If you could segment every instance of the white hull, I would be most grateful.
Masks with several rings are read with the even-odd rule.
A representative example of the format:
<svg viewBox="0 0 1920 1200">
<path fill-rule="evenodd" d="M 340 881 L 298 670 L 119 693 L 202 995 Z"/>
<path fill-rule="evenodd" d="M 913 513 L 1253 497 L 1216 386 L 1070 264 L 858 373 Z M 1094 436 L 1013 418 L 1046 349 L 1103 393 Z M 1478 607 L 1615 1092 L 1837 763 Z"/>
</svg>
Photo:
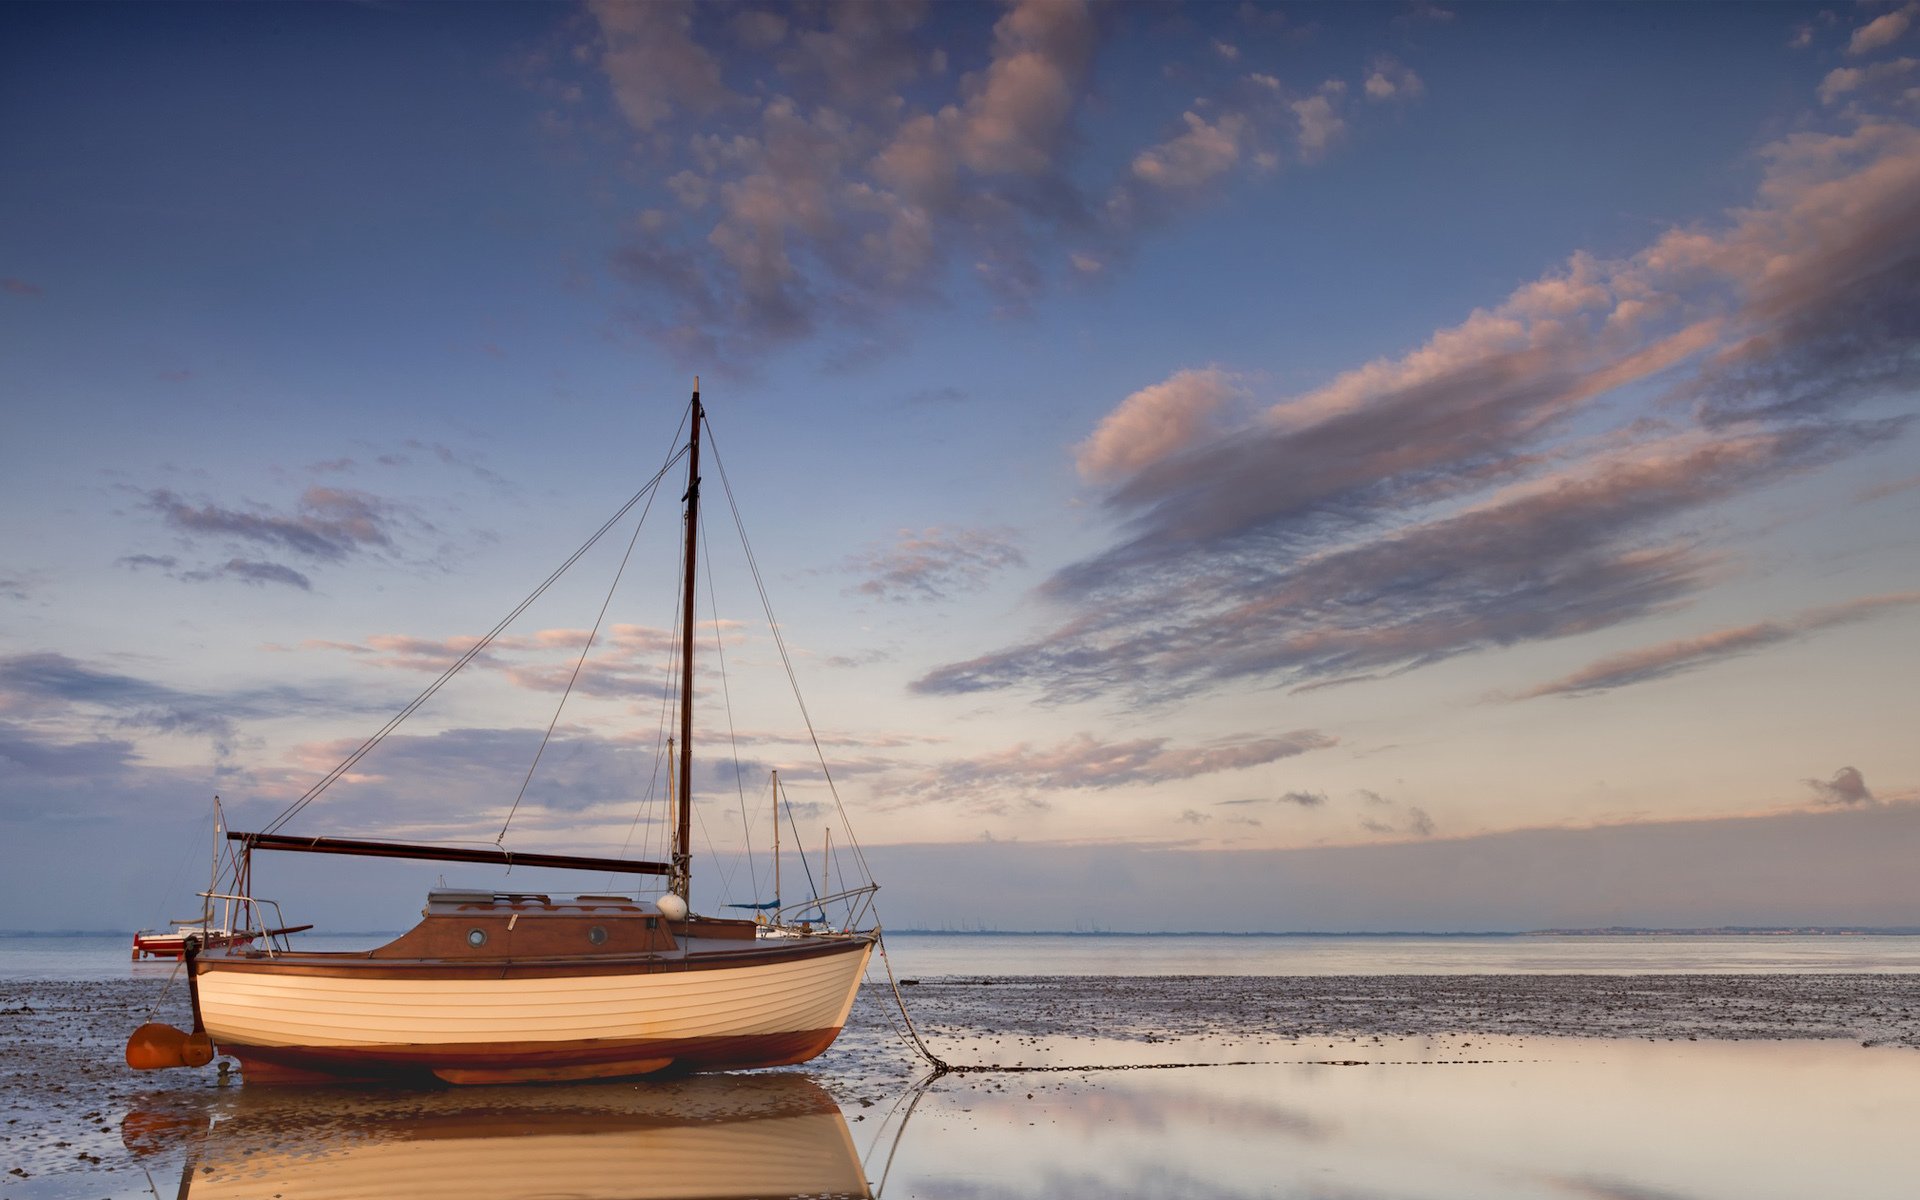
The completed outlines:
<svg viewBox="0 0 1920 1200">
<path fill-rule="evenodd" d="M 676 962 L 641 973 L 608 972 L 472 978 L 390 963 L 366 970 L 364 959 L 346 967 L 321 955 L 290 955 L 243 965 L 204 958 L 196 979 L 205 1028 L 220 1050 L 237 1055 L 256 1077 L 272 1073 L 253 1069 L 255 1062 L 310 1071 L 355 1074 L 409 1066 L 434 1072 L 546 1070 L 563 1079 L 650 1071 L 674 1065 L 697 1070 L 802 1061 L 824 1049 L 845 1022 L 872 947 L 865 940 L 836 947 L 840 952 L 800 954 L 747 964 L 688 968 Z"/>
</svg>

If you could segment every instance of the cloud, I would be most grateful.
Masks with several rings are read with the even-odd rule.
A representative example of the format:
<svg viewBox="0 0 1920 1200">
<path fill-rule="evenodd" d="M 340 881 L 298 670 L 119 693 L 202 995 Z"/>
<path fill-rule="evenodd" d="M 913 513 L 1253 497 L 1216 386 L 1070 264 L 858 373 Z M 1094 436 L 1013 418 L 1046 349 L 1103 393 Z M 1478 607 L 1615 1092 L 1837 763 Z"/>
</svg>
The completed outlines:
<svg viewBox="0 0 1920 1200">
<path fill-rule="evenodd" d="M 134 745 L 125 739 L 93 739 L 82 741 L 56 741 L 16 723 L 0 720 L 0 779 L 10 779 L 17 784 L 21 779 L 58 780 L 89 779 L 117 775 L 134 766 Z"/>
<path fill-rule="evenodd" d="M 204 581 L 216 579 L 232 579 L 256 586 L 272 583 L 287 585 L 310 592 L 312 586 L 310 578 L 301 572 L 280 564 L 262 561 L 234 558 L 217 567 L 183 572 L 176 577 L 188 581 Z"/>
<path fill-rule="evenodd" d="M 1175 138 L 1141 151 L 1134 159 L 1131 170 L 1135 179 L 1167 190 L 1201 187 L 1237 164 L 1241 156 L 1241 141 L 1246 132 L 1247 120 L 1243 114 L 1227 113 L 1211 124 L 1198 114 L 1190 111 L 1183 115 L 1186 130 Z"/>
<path fill-rule="evenodd" d="M 29 586 L 26 580 L 18 576 L 10 576 L 0 575 L 0 598 L 21 601 L 27 599 L 29 592 Z"/>
<path fill-rule="evenodd" d="M 1920 474 L 1873 486 L 1860 492 L 1856 502 L 1861 503 L 1871 502 L 1920 488 Z"/>
<path fill-rule="evenodd" d="M 1920 60 L 1904 57 L 1895 60 L 1874 64 L 1865 68 L 1836 68 L 1825 77 L 1819 87 L 1818 94 L 1824 103 L 1833 104 L 1842 97 L 1869 88 L 1878 88 L 1897 83 L 1920 65 Z"/>
<path fill-rule="evenodd" d="M 1162 382 L 1134 392 L 1102 420 L 1091 436 L 1075 448 L 1076 465 L 1084 478 L 1097 481 L 1124 478 L 1192 447 L 1195 443 L 1218 436 L 1228 407 L 1241 393 L 1235 378 L 1219 368 L 1183 370 Z"/>
<path fill-rule="evenodd" d="M 1192 746 L 1172 746 L 1168 737 L 1142 738 L 1124 742 L 1107 742 L 1086 733 L 1045 748 L 1023 743 L 1004 751 L 939 763 L 936 769 L 902 783 L 902 790 L 912 795 L 975 795 L 993 789 L 1044 791 L 1086 789 L 1098 790 L 1145 784 L 1164 784 L 1258 766 L 1337 744 L 1337 738 L 1314 730 L 1300 730 L 1276 736 L 1227 738 Z"/>
<path fill-rule="evenodd" d="M 1809 779 L 1802 781 L 1814 791 L 1819 802 L 1826 805 L 1845 806 L 1874 805 L 1876 801 L 1859 770 L 1847 765 L 1839 769 L 1830 780 Z"/>
<path fill-rule="evenodd" d="M 1055 572 L 1041 593 L 1071 616 L 1034 640 L 928 671 L 912 685 L 923 693 L 960 693 L 1025 685 L 1053 702 L 1120 693 L 1136 702 L 1164 701 L 1226 680 L 1261 679 L 1298 686 L 1409 670 L 1473 651 L 1597 630 L 1674 608 L 1736 567 L 1680 523 L 1689 516 L 1900 437 L 1909 418 L 1852 414 L 1920 388 L 1920 130 L 1865 118 L 1845 134 L 1795 134 L 1765 149 L 1766 174 L 1754 201 L 1717 225 L 1670 229 L 1636 254 L 1608 261 L 1583 253 L 1403 355 L 1366 364 L 1243 420 L 1224 420 L 1207 394 L 1179 403 L 1194 381 L 1178 376 L 1126 399 L 1078 449 L 1119 535 L 1109 547 Z"/>
<path fill-rule="evenodd" d="M 12 756 L 30 771 L 53 772 L 58 765 L 96 760 L 103 751 L 124 759 L 134 750 L 116 738 L 72 741 L 74 716 L 90 714 L 97 725 L 102 717 L 111 728 L 208 738 L 217 764 L 229 764 L 238 737 L 234 717 L 258 708 L 265 698 L 221 697 L 196 694 L 113 671 L 103 670 L 54 651 L 0 657 L 0 713 L 20 713 L 40 728 L 30 733 L 41 747 L 39 755 Z"/>
<path fill-rule="evenodd" d="M 538 728 L 459 727 L 430 734 L 389 736 L 326 795 L 335 813 L 346 811 L 375 828 L 440 821 L 471 831 L 501 820 L 514 802 L 543 736 Z M 578 814 L 611 804 L 631 807 L 645 796 L 654 773 L 653 750 L 579 731 L 561 731 L 546 744 L 521 809 Z M 299 750 L 305 769 L 318 776 L 359 746 L 356 740 L 309 744 Z M 718 786 L 731 795 L 733 782 L 729 763 L 724 774 L 713 761 L 697 760 L 692 778 L 703 788 Z"/>
<path fill-rule="evenodd" d="M 528 634 L 499 636 L 469 662 L 465 670 L 496 672 L 511 685 L 525 690 L 619 699 L 659 698 L 672 686 L 668 658 L 678 645 L 670 630 L 618 622 L 601 632 L 584 663 L 580 657 L 590 635 L 586 629 L 548 628 Z M 383 633 L 358 642 L 308 640 L 300 648 L 349 654 L 370 667 L 440 674 L 473 649 L 478 637 L 463 635 L 436 639 Z M 734 622 L 702 623 L 703 635 L 735 636 Z"/>
<path fill-rule="evenodd" d="M 145 494 L 146 507 L 161 514 L 169 527 L 189 536 L 221 538 L 292 552 L 318 561 L 337 562 L 366 549 L 391 547 L 392 506 L 366 493 L 314 485 L 303 494 L 293 515 L 282 514 L 260 505 L 244 511 L 211 503 L 193 504 L 168 489 L 153 489 Z"/>
<path fill-rule="evenodd" d="M 1798 639 L 1827 628 L 1868 619 L 1883 612 L 1920 604 L 1920 592 L 1864 597 L 1841 604 L 1809 610 L 1786 620 L 1758 622 L 1658 644 L 1603 658 L 1570 675 L 1522 692 L 1515 699 L 1528 699 L 1551 695 L 1587 695 L 1675 675 L 1752 651 Z"/>
<path fill-rule="evenodd" d="M 1424 94 L 1424 83 L 1416 73 L 1392 57 L 1383 55 L 1373 60 L 1363 84 L 1363 90 L 1368 99 L 1376 102 L 1392 100 L 1413 100 Z"/>
<path fill-rule="evenodd" d="M 1324 156 L 1333 143 L 1345 134 L 1346 123 L 1338 109 L 1346 89 L 1345 82 L 1329 79 L 1313 94 L 1293 102 L 1289 105 L 1298 123 L 1299 151 L 1304 161 L 1313 162 Z"/>
<path fill-rule="evenodd" d="M 311 590 L 311 579 L 304 574 L 282 564 L 237 558 L 215 566 L 183 570 L 177 556 L 143 554 L 128 555 L 116 560 L 116 564 L 131 569 L 155 568 L 176 579 L 191 582 L 204 582 L 222 579 L 231 579 L 257 586 L 273 583 L 285 584 L 303 590 Z"/>
<path fill-rule="evenodd" d="M 623 113 L 635 128 L 644 132 L 668 118 L 676 107 L 699 113 L 710 113 L 732 98 L 722 80 L 719 63 L 692 39 L 694 7 L 690 0 L 651 0 L 647 3 L 629 3 L 618 0 L 595 0 L 587 6 L 597 21 L 605 44 L 601 62 Z"/>
<path fill-rule="evenodd" d="M 1024 566 L 1026 559 L 1014 542 L 1011 529 L 947 529 L 933 527 L 921 530 L 900 530 L 892 546 L 872 549 L 849 560 L 848 569 L 867 577 L 853 589 L 861 594 L 887 600 L 940 600 L 985 588 L 995 574 L 1008 568 Z"/>
<path fill-rule="evenodd" d="M 953 101 L 929 109 L 904 105 L 895 90 L 922 79 L 924 57 L 908 40 L 925 11 L 906 5 L 836 5 L 815 14 L 788 13 L 789 22 L 818 19 L 820 27 L 790 27 L 776 58 L 785 92 L 766 96 L 729 92 L 713 57 L 695 41 L 697 11 L 683 6 L 595 5 L 607 49 L 602 62 L 630 124 L 645 132 L 663 124 L 682 103 L 707 119 L 687 136 L 690 152 L 680 171 L 666 171 L 680 215 L 659 212 L 615 258 L 616 268 L 644 301 L 633 317 L 646 332 L 679 353 L 709 357 L 724 346 L 748 357 L 770 343 L 808 336 L 821 327 L 870 329 L 896 297 L 930 293 L 929 281 L 956 254 L 971 253 L 979 280 L 1008 303 L 1022 303 L 1039 284 L 1031 238 L 1078 217 L 1082 209 L 1060 162 L 1095 37 L 1091 17 L 1081 3 L 1030 0 L 1013 6 L 994 24 L 987 62 L 965 76 Z M 684 102 L 675 81 L 692 79 Z"/>
<path fill-rule="evenodd" d="M 1322 158 L 1343 133 L 1345 80 L 1332 79 L 1303 94 L 1216 51 L 1213 34 L 1188 33 L 1211 51 L 1199 94 L 1162 114 L 1163 130 L 1147 144 L 1082 127 L 1114 116 L 1088 97 L 1103 24 L 1081 0 L 1013 0 L 1000 8 L 944 9 L 916 4 L 839 4 L 785 8 L 777 15 L 680 4 L 593 4 L 592 60 L 632 139 L 630 177 L 642 179 L 627 240 L 612 253 L 612 271 L 627 288 L 626 324 L 683 358 L 750 362 L 779 344 L 817 339 L 828 364 L 879 352 L 892 342 L 894 315 L 901 306 L 948 302 L 967 290 L 1004 315 L 1021 313 L 1052 288 L 1116 269 L 1151 232 L 1245 176 L 1272 172 L 1285 151 L 1302 164 Z M 1418 77 L 1390 59 L 1373 71 L 1400 98 L 1419 91 Z"/>
<path fill-rule="evenodd" d="M 43 295 L 43 289 L 38 285 L 28 281 L 14 277 L 0 278 L 0 290 L 10 294 L 25 297 L 37 297 Z"/>
<path fill-rule="evenodd" d="M 1128 561 L 1063 573 L 1060 590 L 1077 598 L 1077 616 L 1045 638 L 926 673 L 912 687 L 924 693 L 964 693 L 1023 684 L 1037 686 L 1051 700 L 1083 699 L 1117 690 L 1141 700 L 1165 700 L 1232 679 L 1265 676 L 1302 683 L 1378 669 L 1407 670 L 1477 649 L 1583 632 L 1664 610 L 1714 576 L 1716 557 L 1684 541 L 1641 541 L 1671 516 L 1841 456 L 1870 434 L 1812 427 L 1717 440 L 1694 436 L 1628 450 L 1508 489 L 1459 512 L 1327 550 L 1290 549 L 1271 532 L 1178 549 L 1161 562 Z"/>
<path fill-rule="evenodd" d="M 1419 838 L 1432 837 L 1436 831 L 1436 825 L 1426 811 L 1418 806 L 1404 805 L 1395 819 L 1385 819 L 1375 816 L 1363 817 L 1360 824 L 1363 829 L 1372 833 L 1384 835 L 1408 835 Z"/>
<path fill-rule="evenodd" d="M 1911 24 L 1917 6 L 1910 4 L 1902 8 L 1881 15 L 1853 31 L 1846 50 L 1851 54 L 1863 55 L 1888 46 L 1905 35 Z"/>
</svg>

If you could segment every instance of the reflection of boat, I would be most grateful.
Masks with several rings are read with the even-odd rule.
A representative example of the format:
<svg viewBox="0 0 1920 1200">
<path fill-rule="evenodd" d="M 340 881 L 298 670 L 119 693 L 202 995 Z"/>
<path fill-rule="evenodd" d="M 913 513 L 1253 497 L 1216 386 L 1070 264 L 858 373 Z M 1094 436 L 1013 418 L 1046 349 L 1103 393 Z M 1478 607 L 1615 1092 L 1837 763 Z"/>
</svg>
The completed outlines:
<svg viewBox="0 0 1920 1200">
<path fill-rule="evenodd" d="M 725 1070 L 801 1063 L 827 1049 L 843 1026 L 876 936 L 875 931 L 809 929 L 805 937 L 757 940 L 755 921 L 693 917 L 687 907 L 691 858 L 693 668 L 702 411 L 697 386 L 692 399 L 680 604 L 679 749 L 671 860 L 652 862 L 279 834 L 279 827 L 377 742 L 378 734 L 263 832 L 226 834 L 238 848 L 230 897 L 246 912 L 266 902 L 251 898 L 252 852 L 276 850 L 659 875 L 669 882 L 658 902 L 625 895 L 552 896 L 529 892 L 434 891 L 418 925 L 388 945 L 355 953 L 291 951 L 271 941 L 264 948 L 204 956 L 187 949 L 196 1023 L 192 1037 L 161 1026 L 143 1026 L 128 1044 L 128 1063 L 140 1068 L 207 1062 L 209 1043 L 239 1059 L 248 1080 L 273 1082 L 430 1075 L 455 1084 L 569 1080 L 691 1070 Z M 869 897 L 870 883 L 821 900 Z M 505 621 L 455 666 L 471 661 L 505 625 Z"/>
<path fill-rule="evenodd" d="M 645 1198 L 871 1195 L 846 1122 L 827 1093 L 806 1076 L 772 1073 L 752 1076 L 702 1076 L 644 1088 L 523 1088 L 426 1094 L 304 1089 L 233 1092 L 209 1105 L 198 1121 L 166 1107 L 129 1113 L 128 1125 L 143 1130 L 135 1151 L 187 1154 L 178 1195 L 183 1198 L 404 1196 L 418 1200 L 543 1196 Z"/>
</svg>

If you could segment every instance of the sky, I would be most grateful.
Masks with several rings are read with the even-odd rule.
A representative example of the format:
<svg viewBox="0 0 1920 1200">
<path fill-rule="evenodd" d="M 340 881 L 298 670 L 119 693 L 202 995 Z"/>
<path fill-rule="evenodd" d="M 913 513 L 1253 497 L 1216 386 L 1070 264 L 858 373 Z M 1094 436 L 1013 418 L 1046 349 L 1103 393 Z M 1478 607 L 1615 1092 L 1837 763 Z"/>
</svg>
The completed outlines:
<svg viewBox="0 0 1920 1200">
<path fill-rule="evenodd" d="M 1920 925 L 1920 707 L 1911 684 L 1920 625 L 1920 5 L 1196 5 L 1005 3 L 0 5 L 0 893 L 12 928 L 129 929 L 175 916 L 205 879 L 212 796 L 237 829 L 263 828 L 426 689 L 631 499 L 641 501 L 419 711 L 296 815 L 285 831 L 658 857 L 682 477 L 671 463 L 696 375 L 708 410 L 696 730 L 696 907 L 769 899 L 770 768 L 788 785 L 787 872 L 821 868 L 838 797 L 896 928 L 1390 930 L 1801 924 Z M 485 883 L 491 872 L 279 856 L 255 866 L 260 888 L 330 928 L 399 929 L 431 882 Z M 834 877 L 858 867 L 841 830 Z"/>
</svg>

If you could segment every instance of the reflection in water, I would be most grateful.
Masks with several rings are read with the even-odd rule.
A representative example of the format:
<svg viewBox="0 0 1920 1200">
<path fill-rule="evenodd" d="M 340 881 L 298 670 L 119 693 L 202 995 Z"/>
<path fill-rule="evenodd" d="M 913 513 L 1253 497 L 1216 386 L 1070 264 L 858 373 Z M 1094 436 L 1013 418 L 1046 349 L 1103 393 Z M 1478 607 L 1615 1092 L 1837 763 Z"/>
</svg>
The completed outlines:
<svg viewBox="0 0 1920 1200">
<path fill-rule="evenodd" d="M 623 1087 L 510 1088 L 428 1093 L 355 1089 L 248 1089 L 208 1096 L 160 1095 L 127 1115 L 122 1134 L 129 1149 L 142 1156 L 184 1154 L 179 1197 L 361 1198 L 379 1196 L 473 1200 L 514 1197 L 694 1198 L 871 1195 L 845 1121 L 831 1097 L 805 1075 L 767 1074 L 751 1076 L 717 1075 Z"/>
<path fill-rule="evenodd" d="M 1294 1053 L 1322 1061 L 1164 1071 L 1135 1070 L 952 1076 L 934 1082 L 893 1160 L 885 1194 L 931 1200 L 1001 1200 L 1138 1197 L 1238 1200 L 1244 1197 L 1363 1197 L 1369 1200 L 1783 1200 L 1845 1195 L 1850 1200 L 1913 1200 L 1913 1129 L 1920 1126 L 1920 1054 L 1905 1047 L 1864 1048 L 1849 1042 L 1688 1042 L 1474 1037 L 1303 1042 Z"/>
</svg>

